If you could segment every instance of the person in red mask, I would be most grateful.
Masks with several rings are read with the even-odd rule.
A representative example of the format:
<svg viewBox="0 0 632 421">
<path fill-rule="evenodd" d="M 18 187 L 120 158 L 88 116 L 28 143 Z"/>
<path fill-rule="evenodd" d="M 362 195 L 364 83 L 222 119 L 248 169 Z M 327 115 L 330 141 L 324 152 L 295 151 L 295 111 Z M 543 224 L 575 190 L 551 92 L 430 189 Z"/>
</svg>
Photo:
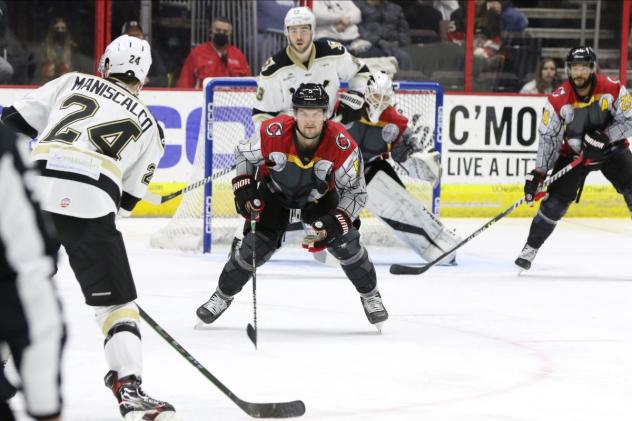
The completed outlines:
<svg viewBox="0 0 632 421">
<path fill-rule="evenodd" d="M 190 52 L 183 66 L 176 86 L 180 88 L 201 88 L 204 78 L 211 77 L 237 77 L 250 76 L 251 73 L 248 62 L 243 52 L 237 47 L 229 43 L 232 33 L 232 23 L 226 18 L 218 17 L 213 20 L 210 31 L 210 41 L 193 48 Z"/>
</svg>

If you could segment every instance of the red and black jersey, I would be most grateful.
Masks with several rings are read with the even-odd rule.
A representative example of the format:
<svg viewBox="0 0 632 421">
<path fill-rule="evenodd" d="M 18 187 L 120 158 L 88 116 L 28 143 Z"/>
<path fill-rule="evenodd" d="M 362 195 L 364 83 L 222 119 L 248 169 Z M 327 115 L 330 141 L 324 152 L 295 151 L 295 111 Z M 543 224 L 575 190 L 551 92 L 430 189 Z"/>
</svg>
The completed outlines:
<svg viewBox="0 0 632 421">
<path fill-rule="evenodd" d="M 361 151 L 364 162 L 368 163 L 379 157 L 387 157 L 393 144 L 399 141 L 406 130 L 408 125 L 408 119 L 402 115 L 393 107 L 389 106 L 381 114 L 378 122 L 374 123 L 364 118 L 357 122 L 354 122 L 348 131 L 356 140 Z"/>
</svg>

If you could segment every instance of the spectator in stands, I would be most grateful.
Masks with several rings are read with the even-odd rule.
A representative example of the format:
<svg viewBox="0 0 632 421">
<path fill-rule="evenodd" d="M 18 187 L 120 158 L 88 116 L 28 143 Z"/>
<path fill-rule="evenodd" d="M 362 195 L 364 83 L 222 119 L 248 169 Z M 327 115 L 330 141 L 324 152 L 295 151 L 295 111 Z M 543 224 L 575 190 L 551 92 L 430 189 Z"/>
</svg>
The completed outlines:
<svg viewBox="0 0 632 421">
<path fill-rule="evenodd" d="M 361 38 L 365 39 L 372 44 L 371 48 L 366 52 L 360 55 L 362 57 L 370 57 L 393 56 L 397 59 L 400 69 L 405 70 L 412 70 L 412 65 L 411 58 L 405 50 L 401 48 L 410 44 L 409 27 L 401 7 L 393 2 L 386 0 L 357 0 L 356 5 L 360 8 L 362 15 L 362 20 L 359 26 Z"/>
<path fill-rule="evenodd" d="M 208 77 L 237 77 L 250 76 L 251 74 L 248 62 L 244 54 L 238 47 L 231 45 L 229 41 L 232 34 L 232 24 L 227 18 L 219 17 L 213 20 L 209 33 L 210 41 L 193 48 L 185 61 L 177 83 L 177 87 L 186 88 L 201 88 L 203 80 Z"/>
<path fill-rule="evenodd" d="M 65 73 L 72 71 L 91 72 L 91 60 L 80 56 L 77 50 L 77 45 L 74 41 L 70 31 L 64 18 L 55 16 L 50 25 L 41 48 L 36 56 L 36 83 L 44 83 L 56 78 Z"/>
<path fill-rule="evenodd" d="M 337 41 L 344 45 L 351 54 L 356 55 L 361 54 L 368 50 L 371 46 L 370 42 L 360 38 L 358 26 L 361 20 L 361 13 L 359 8 L 350 0 L 321 0 L 313 3 L 313 10 L 316 20 L 316 24 L 315 39 L 328 39 Z"/>
<path fill-rule="evenodd" d="M 558 87 L 557 66 L 555 60 L 552 58 L 542 58 L 538 64 L 535 75 L 535 79 L 532 80 L 524 85 L 520 91 L 520 93 L 527 94 L 550 94 Z"/>
<path fill-rule="evenodd" d="M 256 2 L 257 12 L 257 43 L 260 62 L 262 62 L 277 52 L 286 45 L 287 41 L 284 32 L 284 18 L 289 10 L 294 6 L 294 0 L 266 0 Z"/>
<path fill-rule="evenodd" d="M 528 18 L 521 13 L 518 9 L 514 8 L 511 1 L 507 0 L 500 1 L 498 0 L 488 0 L 487 5 L 489 9 L 493 9 L 495 12 L 500 14 L 500 28 L 501 32 L 523 32 L 528 25 Z"/>
<path fill-rule="evenodd" d="M 152 62 L 148 76 L 144 86 L 155 87 L 164 87 L 168 86 L 167 81 L 167 73 L 164 61 L 156 49 L 152 47 L 151 50 L 151 54 Z M 142 28 L 138 22 L 139 21 L 132 20 L 127 22 L 123 25 L 121 35 L 127 35 L 145 40 L 145 35 Z"/>
<path fill-rule="evenodd" d="M 405 17 L 409 25 L 411 41 L 414 44 L 418 44 L 428 42 L 429 38 L 433 41 L 438 41 L 440 32 L 440 22 L 442 19 L 442 13 L 434 7 L 433 0 L 418 0 L 414 1 L 404 0 L 393 0 L 393 2 L 398 4 L 403 9 Z M 434 37 L 430 37 L 425 31 L 434 31 Z"/>
</svg>

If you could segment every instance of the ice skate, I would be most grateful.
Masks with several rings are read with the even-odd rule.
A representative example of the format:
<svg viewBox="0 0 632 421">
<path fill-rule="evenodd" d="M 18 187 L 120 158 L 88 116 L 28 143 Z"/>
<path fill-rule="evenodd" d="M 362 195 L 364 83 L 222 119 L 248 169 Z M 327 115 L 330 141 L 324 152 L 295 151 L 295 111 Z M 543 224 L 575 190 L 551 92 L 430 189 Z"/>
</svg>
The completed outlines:
<svg viewBox="0 0 632 421">
<path fill-rule="evenodd" d="M 106 375 L 104 380 L 106 387 L 110 388 L 114 394 L 119 404 L 119 410 L 124 419 L 128 421 L 141 421 L 145 420 L 154 421 L 176 421 L 175 410 L 173 406 L 166 402 L 157 400 L 150 397 L 144 393 L 140 386 L 142 380 L 134 375 L 127 376 L 119 379 L 116 371 L 109 371 Z"/>
<path fill-rule="evenodd" d="M 211 324 L 229 307 L 232 302 L 233 298 L 225 295 L 217 288 L 208 301 L 202 305 L 197 309 L 196 314 L 200 322 L 204 324 Z"/>
<path fill-rule="evenodd" d="M 532 262 L 536 256 L 538 249 L 532 247 L 527 244 L 526 243 L 519 256 L 515 261 L 515 263 L 520 269 L 519 274 L 523 271 L 529 270 Z"/>
<path fill-rule="evenodd" d="M 369 322 L 374 325 L 381 334 L 383 324 L 388 318 L 388 313 L 383 304 L 379 291 L 375 288 L 374 290 L 366 294 L 361 294 L 361 301 L 366 315 Z"/>
<path fill-rule="evenodd" d="M 8 400 L 12 398 L 17 394 L 17 390 L 6 378 L 4 374 L 4 368 L 7 362 L 3 361 L 0 361 L 0 397 L 4 399 L 4 400 Z"/>
</svg>

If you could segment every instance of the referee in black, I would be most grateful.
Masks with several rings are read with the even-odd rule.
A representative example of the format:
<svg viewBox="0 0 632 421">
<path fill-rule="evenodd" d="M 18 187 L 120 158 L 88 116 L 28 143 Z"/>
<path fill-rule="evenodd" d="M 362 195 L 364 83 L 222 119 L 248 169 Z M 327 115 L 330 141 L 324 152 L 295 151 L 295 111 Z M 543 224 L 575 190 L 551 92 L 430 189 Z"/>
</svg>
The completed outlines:
<svg viewBox="0 0 632 421">
<path fill-rule="evenodd" d="M 38 203 L 31 188 L 35 175 L 27 165 L 28 141 L 17 144 L 15 134 L 0 122 L 0 346 L 8 346 L 21 378 L 27 413 L 37 420 L 57 421 L 61 419 L 61 355 L 65 337 L 65 327 L 62 317 L 61 307 L 51 277 L 55 270 L 56 253 L 49 232 L 50 226 L 41 214 Z M 0 367 L 0 420 L 12 421 L 14 418 L 7 401 L 15 392 L 6 380 Z"/>
</svg>

